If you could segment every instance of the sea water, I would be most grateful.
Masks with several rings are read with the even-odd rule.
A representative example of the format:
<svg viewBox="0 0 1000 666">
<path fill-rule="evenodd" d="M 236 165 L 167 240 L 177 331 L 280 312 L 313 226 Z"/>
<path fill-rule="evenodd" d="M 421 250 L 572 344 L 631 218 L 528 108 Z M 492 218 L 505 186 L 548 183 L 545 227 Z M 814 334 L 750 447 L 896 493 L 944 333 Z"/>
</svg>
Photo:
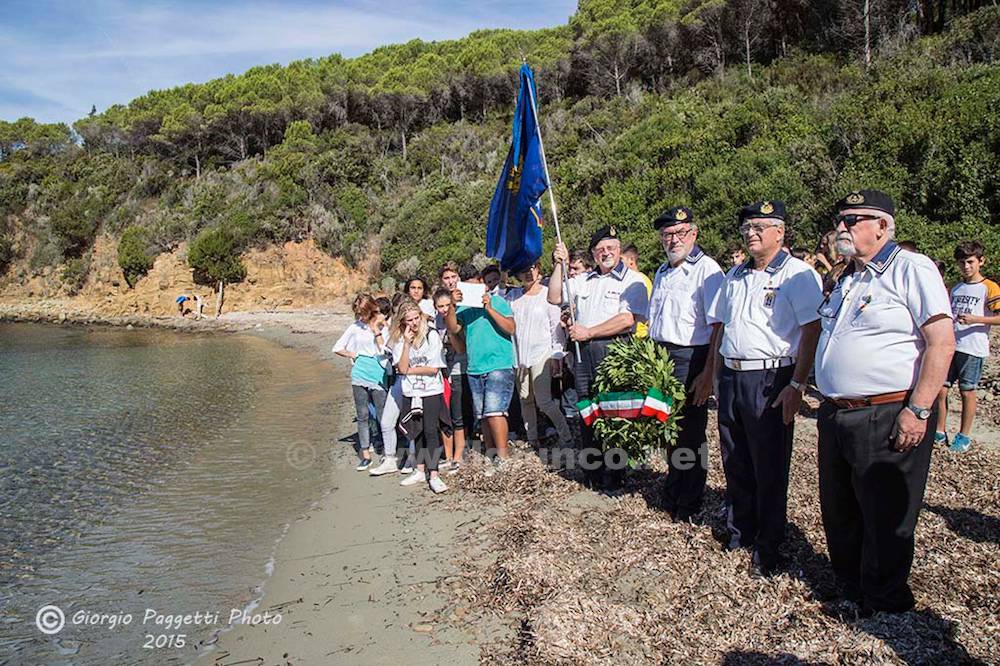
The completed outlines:
<svg viewBox="0 0 1000 666">
<path fill-rule="evenodd" d="M 281 622 L 280 613 L 256 605 L 273 565 L 274 547 L 292 521 L 328 489 L 330 453 L 351 404 L 340 376 L 309 355 L 249 336 L 0 323 L 0 663 L 91 664 L 190 663 L 218 631 L 237 621 Z"/>
</svg>

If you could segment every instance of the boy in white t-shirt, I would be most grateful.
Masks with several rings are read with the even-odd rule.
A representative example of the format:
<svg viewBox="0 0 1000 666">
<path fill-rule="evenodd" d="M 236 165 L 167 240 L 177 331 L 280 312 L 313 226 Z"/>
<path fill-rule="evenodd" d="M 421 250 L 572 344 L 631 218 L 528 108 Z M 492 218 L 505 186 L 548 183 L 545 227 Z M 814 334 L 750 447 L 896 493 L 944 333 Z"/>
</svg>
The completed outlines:
<svg viewBox="0 0 1000 666">
<path fill-rule="evenodd" d="M 946 444 L 948 440 L 946 431 L 947 399 L 949 389 L 957 380 L 962 400 L 961 428 L 948 448 L 956 452 L 966 452 L 971 446 L 971 430 L 975 415 L 977 399 L 976 391 L 981 378 L 984 361 L 989 355 L 989 335 L 991 325 L 1000 324 L 1000 286 L 982 276 L 981 269 L 985 262 L 983 245 L 977 241 L 965 241 L 956 246 L 954 256 L 963 279 L 951 289 L 951 301 L 955 324 L 956 349 L 945 384 L 939 395 L 937 431 L 935 435 L 935 443 Z"/>
</svg>

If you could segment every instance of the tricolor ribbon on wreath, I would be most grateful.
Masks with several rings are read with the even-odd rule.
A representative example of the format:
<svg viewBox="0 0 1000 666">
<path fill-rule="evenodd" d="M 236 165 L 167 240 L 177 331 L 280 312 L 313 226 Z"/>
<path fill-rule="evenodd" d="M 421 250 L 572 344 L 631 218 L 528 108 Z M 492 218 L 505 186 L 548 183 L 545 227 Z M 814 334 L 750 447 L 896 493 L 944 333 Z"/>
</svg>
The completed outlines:
<svg viewBox="0 0 1000 666">
<path fill-rule="evenodd" d="M 645 417 L 653 418 L 666 423 L 672 412 L 673 398 L 665 395 L 654 387 L 644 394 L 638 391 L 600 393 L 592 399 L 581 400 L 576 405 L 585 424 L 590 426 L 599 418 L 611 418 L 634 419 Z"/>
</svg>

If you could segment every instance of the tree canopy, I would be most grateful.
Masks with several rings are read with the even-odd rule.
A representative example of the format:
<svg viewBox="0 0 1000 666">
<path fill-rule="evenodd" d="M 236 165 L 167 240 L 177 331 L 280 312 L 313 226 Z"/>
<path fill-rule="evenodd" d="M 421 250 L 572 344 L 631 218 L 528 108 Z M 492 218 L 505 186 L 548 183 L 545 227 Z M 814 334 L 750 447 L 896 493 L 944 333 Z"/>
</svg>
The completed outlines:
<svg viewBox="0 0 1000 666">
<path fill-rule="evenodd" d="M 28 119 L 0 123 L 0 260 L 28 251 L 32 270 L 75 260 L 73 278 L 84 268 L 97 232 L 128 233 L 127 258 L 137 279 L 147 258 L 188 240 L 190 264 L 211 280 L 241 280 L 238 253 L 255 245 L 312 238 L 326 251 L 353 263 L 374 255 L 385 273 L 434 272 L 444 260 L 468 261 L 483 249 L 488 203 L 507 149 L 519 66 L 525 58 L 536 70 L 542 128 L 566 240 L 582 244 L 591 226 L 613 220 L 640 246 L 647 271 L 660 261 L 648 222 L 664 209 L 681 203 L 694 208 L 706 248 L 717 253 L 734 234 L 734 210 L 754 198 L 786 199 L 799 245 L 812 245 L 829 223 L 829 204 L 850 187 L 882 187 L 898 200 L 900 236 L 917 239 L 923 252 L 947 260 L 957 239 L 975 236 L 1000 253 L 996 222 L 1000 213 L 1000 9 L 985 2 L 940 3 L 867 0 L 867 31 L 859 22 L 859 2 L 826 0 L 583 0 L 568 25 L 543 31 L 482 30 L 456 41 L 399 43 L 350 60 L 337 55 L 280 66 L 267 65 L 205 83 L 154 92 L 67 125 L 43 125 Z M 14 244 L 15 229 L 31 240 Z"/>
</svg>

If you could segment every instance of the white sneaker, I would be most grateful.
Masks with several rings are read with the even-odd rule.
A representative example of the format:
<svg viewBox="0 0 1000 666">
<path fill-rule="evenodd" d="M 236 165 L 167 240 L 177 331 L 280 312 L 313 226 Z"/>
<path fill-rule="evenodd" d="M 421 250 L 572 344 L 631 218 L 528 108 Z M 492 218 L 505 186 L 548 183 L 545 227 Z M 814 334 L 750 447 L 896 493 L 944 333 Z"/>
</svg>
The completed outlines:
<svg viewBox="0 0 1000 666">
<path fill-rule="evenodd" d="M 398 470 L 400 474 L 408 475 L 414 473 L 414 468 L 410 463 L 406 463 L 402 468 Z"/>
<path fill-rule="evenodd" d="M 437 494 L 442 493 L 448 490 L 447 486 L 439 476 L 433 476 L 430 480 L 429 485 L 433 492 Z"/>
<path fill-rule="evenodd" d="M 461 464 L 458 462 L 453 462 L 449 469 L 448 468 L 447 474 L 451 475 L 455 475 L 459 472 L 461 468 Z"/>
<path fill-rule="evenodd" d="M 453 463 L 449 460 L 446 460 L 439 462 L 438 469 L 440 471 L 446 471 L 451 468 Z"/>
<path fill-rule="evenodd" d="M 426 482 L 426 473 L 420 470 L 416 470 L 402 481 L 400 483 L 401 486 L 410 486 L 425 482 Z"/>
<path fill-rule="evenodd" d="M 394 473 L 398 471 L 397 464 L 397 459 L 394 457 L 385 456 L 379 465 L 370 469 L 368 473 L 372 476 L 379 476 L 390 473 Z"/>
</svg>

